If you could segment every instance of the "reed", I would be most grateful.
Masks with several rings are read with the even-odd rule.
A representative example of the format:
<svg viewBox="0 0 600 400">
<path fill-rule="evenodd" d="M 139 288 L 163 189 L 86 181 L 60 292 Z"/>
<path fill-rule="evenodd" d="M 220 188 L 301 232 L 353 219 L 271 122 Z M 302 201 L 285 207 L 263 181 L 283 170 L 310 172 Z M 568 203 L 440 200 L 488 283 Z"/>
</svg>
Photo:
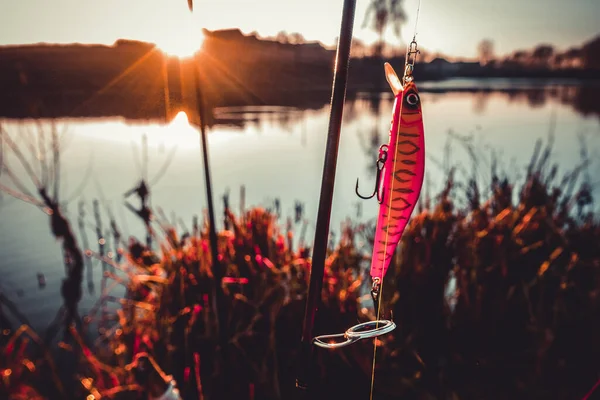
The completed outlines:
<svg viewBox="0 0 600 400">
<path fill-rule="evenodd" d="M 438 195 L 424 200 L 402 239 L 384 286 L 384 312 L 390 313 L 399 328 L 379 340 L 375 385 L 377 398 L 582 398 L 600 377 L 600 326 L 599 309 L 600 227 L 583 154 L 581 165 L 560 177 L 549 156 L 552 146 L 539 143 L 521 181 L 500 171 L 497 161 L 487 164 L 490 175 L 457 177 L 457 167 L 448 166 L 446 183 Z M 291 222 L 280 227 L 276 213 L 244 206 L 237 216 L 228 206 L 223 217 L 229 229 L 217 233 L 218 257 L 225 276 L 220 283 L 226 297 L 227 351 L 221 351 L 211 289 L 215 281 L 207 224 L 194 220 L 191 231 L 148 205 L 149 186 L 139 195 L 144 213 L 137 213 L 147 229 L 148 238 L 124 240 L 108 207 L 111 233 L 102 233 L 101 204 L 95 202 L 94 211 L 99 241 L 97 251 L 79 248 L 68 220 L 30 165 L 32 182 L 39 182 L 38 199 L 15 184 L 2 184 L 2 190 L 47 210 L 54 234 L 60 237 L 69 259 L 66 282 L 75 294 L 80 289 L 85 256 L 104 267 L 103 283 L 97 305 L 83 313 L 77 306 L 76 296 L 64 296 L 65 305 L 44 335 L 32 331 L 14 303 L 0 293 L 0 392 L 13 399 L 24 398 L 141 398 L 158 395 L 171 375 L 184 399 L 221 399 L 219 380 L 227 380 L 231 399 L 287 399 L 292 395 L 311 260 L 307 247 L 292 248 Z M 366 282 L 374 225 L 348 221 L 327 253 L 320 311 L 315 326 L 318 333 L 344 331 L 350 325 L 373 318 Z M 313 388 L 316 398 L 368 396 L 373 344 L 363 340 L 342 351 L 316 351 L 319 383 Z M 9 183 L 12 169 L 4 162 L 2 180 Z M 12 151 L 18 146 L 4 134 L 2 144 Z M 481 171 L 483 164 L 473 151 L 473 162 Z M 54 346 L 51 339 L 61 330 L 65 333 Z M 296 204 L 297 221 L 302 220 L 302 205 Z M 45 174 L 59 168 L 49 161 Z M 25 170 L 30 162 L 17 155 Z"/>
</svg>

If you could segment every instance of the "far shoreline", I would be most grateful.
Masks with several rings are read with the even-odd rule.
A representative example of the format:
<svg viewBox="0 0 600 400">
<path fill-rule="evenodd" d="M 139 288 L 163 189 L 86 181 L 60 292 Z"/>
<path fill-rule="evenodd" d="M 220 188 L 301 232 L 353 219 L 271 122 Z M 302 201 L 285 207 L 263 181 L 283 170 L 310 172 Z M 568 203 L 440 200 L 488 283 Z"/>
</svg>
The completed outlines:
<svg viewBox="0 0 600 400">
<path fill-rule="evenodd" d="M 196 107 L 193 73 L 196 64 L 192 59 L 182 60 L 167 56 L 150 43 L 121 40 L 112 45 L 36 45 L 0 47 L 0 118 L 18 119 L 33 118 L 69 118 L 122 116 L 126 118 L 170 121 L 180 109 L 185 111 L 193 124 Z M 244 35 L 237 29 L 206 33 L 202 52 L 197 54 L 197 61 L 202 77 L 202 88 L 209 108 L 245 106 L 281 106 L 315 110 L 329 104 L 335 52 L 317 43 L 292 44 L 260 39 L 252 35 Z M 451 62 L 439 57 L 427 62 L 419 63 L 414 74 L 421 92 L 462 92 L 471 93 L 536 91 L 564 87 L 576 87 L 578 94 L 570 93 L 568 98 L 580 112 L 600 115 L 595 99 L 600 87 L 600 69 L 567 67 L 559 69 L 540 68 L 540 64 L 532 64 L 527 69 L 511 63 L 497 67 L 493 64 L 482 65 L 478 62 Z M 371 56 L 351 59 L 347 95 L 349 99 L 361 93 L 389 93 L 383 72 L 383 61 L 389 62 L 398 69 L 404 62 L 403 57 L 386 58 Z M 211 118 L 209 125 L 218 122 Z"/>
</svg>

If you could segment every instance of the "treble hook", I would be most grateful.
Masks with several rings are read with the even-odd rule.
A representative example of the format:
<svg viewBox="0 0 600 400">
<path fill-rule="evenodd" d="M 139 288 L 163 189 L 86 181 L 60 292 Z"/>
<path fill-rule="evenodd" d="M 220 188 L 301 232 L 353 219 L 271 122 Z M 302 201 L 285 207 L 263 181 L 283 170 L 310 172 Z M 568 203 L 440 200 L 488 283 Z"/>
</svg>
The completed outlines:
<svg viewBox="0 0 600 400">
<path fill-rule="evenodd" d="M 379 297 L 381 284 L 381 280 L 379 277 L 375 277 L 372 284 L 371 294 L 373 301 L 375 314 L 379 319 Z"/>
<path fill-rule="evenodd" d="M 383 194 L 380 196 L 379 189 L 381 178 L 381 172 L 384 166 L 387 159 L 387 153 L 388 145 L 382 145 L 379 150 L 379 157 L 376 162 L 377 174 L 376 172 L 375 187 L 373 193 L 369 196 L 364 196 L 359 193 L 359 181 L 358 177 L 355 188 L 355 192 L 359 198 L 366 200 L 377 196 L 379 204 L 383 203 Z"/>
<path fill-rule="evenodd" d="M 355 192 L 359 198 L 367 200 L 377 195 L 379 203 L 383 203 L 379 199 L 378 189 L 380 177 L 380 171 L 378 168 L 377 173 L 375 187 L 373 193 L 369 196 L 364 196 L 359 193 L 359 178 L 357 178 L 357 180 L 355 188 Z"/>
</svg>

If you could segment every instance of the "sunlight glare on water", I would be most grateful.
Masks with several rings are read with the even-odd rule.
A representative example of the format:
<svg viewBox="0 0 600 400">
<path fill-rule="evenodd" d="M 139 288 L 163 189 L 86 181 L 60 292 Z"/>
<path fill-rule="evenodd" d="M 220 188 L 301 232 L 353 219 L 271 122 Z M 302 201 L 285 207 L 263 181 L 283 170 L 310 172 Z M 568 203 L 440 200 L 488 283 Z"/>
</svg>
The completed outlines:
<svg viewBox="0 0 600 400">
<path fill-rule="evenodd" d="M 152 208 L 162 207 L 167 216 L 174 215 L 190 227 L 193 216 L 202 214 L 207 205 L 198 127 L 189 124 L 186 113 L 180 113 L 168 123 L 125 120 L 121 118 L 101 119 L 66 119 L 57 121 L 58 130 L 66 129 L 61 155 L 61 179 L 60 196 L 69 219 L 77 225 L 78 201 L 85 202 L 88 223 L 87 234 L 91 241 L 95 237 L 92 201 L 101 198 L 111 207 L 123 234 L 144 238 L 144 227 L 140 220 L 124 206 L 124 195 L 145 175 L 149 184 Z M 223 193 L 230 191 L 230 207 L 239 214 L 239 188 L 245 184 L 245 206 L 272 207 L 275 199 L 279 199 L 282 207 L 282 226 L 288 216 L 293 216 L 296 200 L 304 204 L 304 218 L 309 222 L 305 240 L 312 244 L 320 189 L 329 113 L 329 105 L 314 110 L 265 112 L 250 107 L 239 112 L 246 122 L 238 126 L 216 124 L 207 131 L 217 227 L 222 229 Z M 536 140 L 547 138 L 554 114 L 556 139 L 551 159 L 559 163 L 561 174 L 581 163 L 579 133 L 586 132 L 587 147 L 592 163 L 589 171 L 597 171 L 600 151 L 600 124 L 597 116 L 581 116 L 569 105 L 549 101 L 533 107 L 521 99 L 510 99 L 501 94 L 484 97 L 467 93 L 422 93 L 427 155 L 426 178 L 431 184 L 431 195 L 435 196 L 444 180 L 444 172 L 433 160 L 443 160 L 449 128 L 461 136 L 470 136 L 478 152 L 488 160 L 481 163 L 478 173 L 484 186 L 489 175 L 489 153 L 492 148 L 500 155 L 500 170 L 522 172 L 530 160 Z M 0 289 L 12 298 L 17 298 L 16 290 L 22 290 L 21 309 L 43 328 L 61 304 L 60 286 L 64 271 L 59 244 L 51 235 L 47 216 L 30 205 L 3 195 L 0 204 L 0 252 L 3 256 L 0 268 Z M 347 216 L 358 223 L 374 219 L 377 213 L 378 201 L 361 201 L 361 215 L 354 189 L 357 177 L 367 186 L 374 181 L 374 166 L 379 146 L 387 140 L 393 98 L 385 95 L 377 102 L 365 96 L 346 101 L 337 168 L 330 229 L 339 236 L 340 224 Z M 3 120 L 3 128 L 26 150 L 27 136 L 19 137 L 23 130 L 37 131 L 37 125 L 50 128 L 50 121 Z M 451 162 L 463 165 L 456 178 L 463 179 L 475 170 L 464 147 L 454 139 L 450 153 Z M 5 161 L 13 167 L 30 192 L 36 191 L 27 176 L 5 149 Z M 84 311 L 97 299 L 99 286 L 94 293 L 86 291 L 81 306 Z M 38 288 L 36 276 L 39 271 L 46 275 L 46 288 Z M 297 239 L 302 224 L 292 224 Z M 10 185 L 7 175 L 2 175 L 0 182 Z M 146 136 L 147 150 L 142 147 L 142 136 Z M 102 270 L 94 269 L 94 276 L 98 279 Z M 225 114 L 230 119 L 235 113 L 229 110 Z M 147 152 L 147 162 L 142 161 Z"/>
<path fill-rule="evenodd" d="M 156 134 L 153 139 L 160 143 L 168 138 L 168 143 L 183 148 L 199 148 L 199 141 L 198 130 L 190 125 L 187 114 L 183 111 L 180 111 L 175 117 L 163 130 L 155 132 Z"/>
</svg>

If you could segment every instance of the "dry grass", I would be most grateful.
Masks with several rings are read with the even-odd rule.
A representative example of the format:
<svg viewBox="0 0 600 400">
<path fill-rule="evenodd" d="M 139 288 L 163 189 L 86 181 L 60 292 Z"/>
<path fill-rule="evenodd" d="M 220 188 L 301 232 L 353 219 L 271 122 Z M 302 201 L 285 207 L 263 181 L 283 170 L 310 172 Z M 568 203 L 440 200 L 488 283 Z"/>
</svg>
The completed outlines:
<svg viewBox="0 0 600 400">
<path fill-rule="evenodd" d="M 560 179 L 549 161 L 549 148 L 536 150 L 521 188 L 492 168 L 489 187 L 481 188 L 476 178 L 459 185 L 450 169 L 446 187 L 433 203 L 425 198 L 405 234 L 384 288 L 386 314 L 391 312 L 398 328 L 379 342 L 375 388 L 380 398 L 581 398 L 600 376 L 599 310 L 600 226 L 592 210 L 591 189 L 586 179 L 578 183 L 586 164 Z M 292 391 L 310 263 L 309 248 L 292 249 L 293 233 L 278 226 L 275 214 L 255 207 L 236 216 L 229 210 L 226 215 L 228 229 L 219 233 L 220 264 L 227 270 L 222 284 L 229 300 L 223 306 L 228 317 L 228 349 L 219 349 L 213 298 L 214 280 L 206 226 L 194 221 L 191 231 L 180 230 L 149 208 L 139 215 L 148 228 L 146 245 L 134 239 L 124 244 L 113 216 L 108 215 L 114 236 L 113 248 L 101 247 L 96 251 L 80 251 L 69 227 L 61 230 L 67 250 L 101 260 L 104 276 L 99 304 L 79 318 L 75 301 L 65 296 L 65 307 L 55 323 L 41 336 L 26 328 L 4 331 L 0 339 L 0 389 L 13 398 L 81 398 L 91 395 L 104 398 L 140 398 L 161 391 L 154 385 L 167 373 L 173 375 L 184 398 L 288 399 Z M 358 321 L 373 318 L 361 301 L 367 287 L 366 276 L 373 226 L 347 223 L 341 238 L 327 258 L 322 307 L 319 311 L 318 333 L 341 332 Z M 338 352 L 317 351 L 315 398 L 328 398 L 331 390 L 345 398 L 367 397 L 373 344 L 363 341 Z M 161 367 L 152 384 L 140 370 L 140 354 L 146 354 Z M 38 206 L 56 208 L 50 217 L 60 211 L 57 199 L 43 197 Z M 18 314 L 18 307 L 2 296 L 4 314 Z M 73 318 L 57 346 L 51 346 L 53 336 Z M 466 196 L 465 207 L 455 204 L 460 195 Z M 125 288 L 125 296 L 114 295 L 116 287 Z M 97 224 L 101 224 L 96 204 Z"/>
</svg>

